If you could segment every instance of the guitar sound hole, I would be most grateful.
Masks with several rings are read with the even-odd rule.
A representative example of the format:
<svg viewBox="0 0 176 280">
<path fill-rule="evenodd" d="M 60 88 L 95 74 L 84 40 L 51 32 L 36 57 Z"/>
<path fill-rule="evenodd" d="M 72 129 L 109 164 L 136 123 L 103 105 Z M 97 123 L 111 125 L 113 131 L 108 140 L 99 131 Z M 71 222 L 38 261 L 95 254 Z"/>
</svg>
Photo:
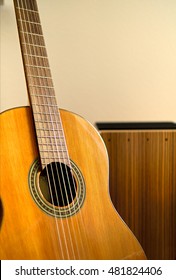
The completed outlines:
<svg viewBox="0 0 176 280">
<path fill-rule="evenodd" d="M 56 162 L 52 162 L 45 167 L 40 174 L 39 181 L 40 188 L 43 195 L 47 201 L 55 206 L 62 207 L 67 206 L 73 202 L 76 196 L 77 189 L 76 182 L 70 169 L 71 168 L 62 163 Z"/>
</svg>

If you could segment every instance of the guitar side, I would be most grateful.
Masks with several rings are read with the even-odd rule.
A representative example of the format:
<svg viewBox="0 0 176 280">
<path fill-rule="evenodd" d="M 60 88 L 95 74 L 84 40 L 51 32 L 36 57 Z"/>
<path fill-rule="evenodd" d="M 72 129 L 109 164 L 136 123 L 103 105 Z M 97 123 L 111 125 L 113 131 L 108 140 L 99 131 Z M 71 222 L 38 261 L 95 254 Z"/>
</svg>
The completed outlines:
<svg viewBox="0 0 176 280">
<path fill-rule="evenodd" d="M 56 218 L 44 212 L 36 203 L 32 197 L 29 187 L 29 171 L 33 163 L 38 156 L 38 152 L 31 111 L 27 106 L 6 111 L 1 114 L 1 192 L 0 197 L 1 201 L 0 214 L 1 219 L 0 230 L 0 240 L 1 244 L 0 255 L 1 259 L 114 259 L 146 259 L 145 255 L 140 245 L 134 236 L 119 216 L 112 204 L 109 196 L 108 181 L 108 161 L 106 149 L 101 138 L 95 129 L 86 121 L 77 115 L 64 110 L 60 110 L 66 140 L 70 157 L 73 162 L 78 166 L 82 173 L 85 183 L 86 192 L 83 204 L 79 211 L 71 217 L 65 218 Z"/>
</svg>

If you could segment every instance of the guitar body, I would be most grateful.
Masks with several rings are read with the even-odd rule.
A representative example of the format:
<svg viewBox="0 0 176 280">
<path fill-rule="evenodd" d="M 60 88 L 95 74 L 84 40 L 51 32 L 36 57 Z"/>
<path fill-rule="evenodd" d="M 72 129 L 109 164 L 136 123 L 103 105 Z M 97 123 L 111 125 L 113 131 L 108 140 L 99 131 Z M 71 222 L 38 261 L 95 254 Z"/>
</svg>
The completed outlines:
<svg viewBox="0 0 176 280">
<path fill-rule="evenodd" d="M 1 163 L 0 224 L 0 255 L 1 259 L 145 259 L 145 255 L 141 247 L 136 239 L 128 228 L 121 219 L 115 210 L 110 200 L 108 186 L 108 159 L 106 150 L 103 142 L 96 130 L 87 122 L 79 116 L 64 110 L 60 110 L 64 130 L 67 141 L 68 150 L 71 159 L 79 168 L 84 179 L 85 185 L 85 197 L 81 207 L 77 212 L 68 217 L 59 218 L 49 214 L 39 207 L 32 196 L 29 186 L 29 180 L 31 167 L 38 156 L 38 152 L 35 133 L 31 111 L 29 107 L 23 107 L 6 111 L 1 114 Z"/>
</svg>

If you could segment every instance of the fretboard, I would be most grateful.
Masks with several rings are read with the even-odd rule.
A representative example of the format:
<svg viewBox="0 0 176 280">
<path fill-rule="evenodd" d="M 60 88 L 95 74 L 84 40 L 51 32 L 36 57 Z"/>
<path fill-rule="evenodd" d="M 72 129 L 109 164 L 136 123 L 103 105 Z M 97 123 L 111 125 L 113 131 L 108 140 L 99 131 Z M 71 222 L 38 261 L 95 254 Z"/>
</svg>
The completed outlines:
<svg viewBox="0 0 176 280">
<path fill-rule="evenodd" d="M 14 0 L 17 23 L 24 66 L 26 80 L 30 103 L 32 108 L 40 156 L 42 167 L 43 168 L 49 163 L 58 161 L 70 165 L 63 128 L 56 100 L 54 88 L 45 45 L 37 4 L 35 0 Z"/>
</svg>

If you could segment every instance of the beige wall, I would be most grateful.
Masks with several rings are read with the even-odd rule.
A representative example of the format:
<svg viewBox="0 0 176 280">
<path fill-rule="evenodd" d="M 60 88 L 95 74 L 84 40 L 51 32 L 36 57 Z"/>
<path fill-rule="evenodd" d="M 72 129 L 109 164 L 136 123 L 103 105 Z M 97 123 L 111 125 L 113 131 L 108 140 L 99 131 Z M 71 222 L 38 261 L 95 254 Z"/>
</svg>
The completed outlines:
<svg viewBox="0 0 176 280">
<path fill-rule="evenodd" d="M 43 0 L 38 0 L 39 8 L 52 72 L 59 106 L 78 113 L 93 123 L 97 121 L 176 121 L 176 0 Z M 5 0 L 1 10 L 1 110 L 28 104 L 27 97 L 14 13 L 12 0 Z"/>
</svg>

